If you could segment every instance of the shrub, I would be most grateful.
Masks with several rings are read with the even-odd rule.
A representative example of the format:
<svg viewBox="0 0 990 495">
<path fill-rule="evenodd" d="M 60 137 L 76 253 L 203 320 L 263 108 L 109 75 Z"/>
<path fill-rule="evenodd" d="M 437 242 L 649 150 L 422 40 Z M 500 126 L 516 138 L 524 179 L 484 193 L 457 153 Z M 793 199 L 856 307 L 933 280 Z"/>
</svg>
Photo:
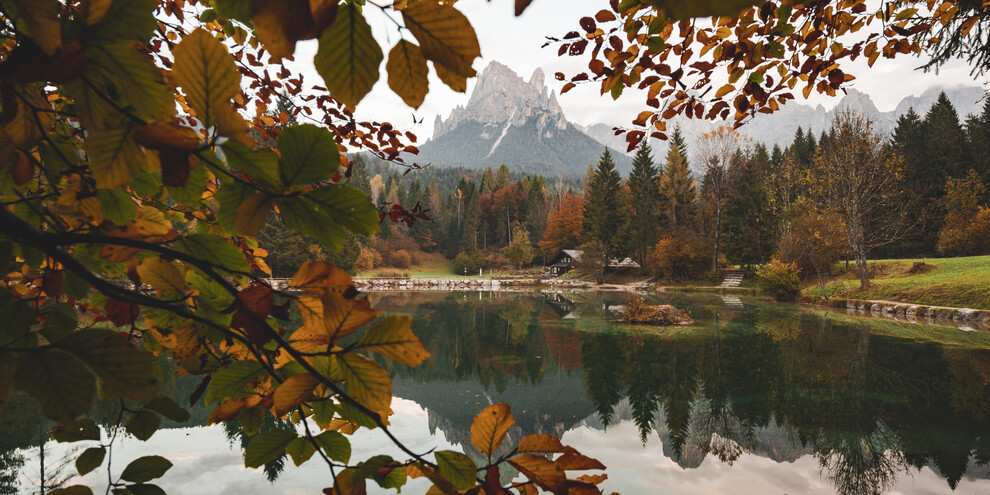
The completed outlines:
<svg viewBox="0 0 990 495">
<path fill-rule="evenodd" d="M 799 269 L 795 263 L 785 263 L 774 257 L 770 262 L 762 266 L 756 271 L 757 285 L 761 292 L 772 297 L 778 301 L 794 301 L 800 293 L 800 284 Z"/>
<path fill-rule="evenodd" d="M 355 266 L 358 271 L 367 271 L 373 269 L 376 265 L 376 258 L 380 263 L 381 257 L 372 247 L 362 246 L 357 261 L 355 262 Z"/>
<path fill-rule="evenodd" d="M 479 270 L 488 266 L 488 260 L 484 253 L 480 251 L 474 251 L 469 253 L 461 253 L 457 255 L 454 261 L 454 273 L 460 275 L 471 275 L 477 273 Z"/>
<path fill-rule="evenodd" d="M 971 219 L 966 220 L 948 221 L 940 232 L 937 247 L 939 253 L 945 256 L 966 256 L 990 254 L 990 208 L 980 205 Z"/>
<path fill-rule="evenodd" d="M 659 279 L 698 279 L 704 277 L 711 268 L 712 252 L 712 244 L 708 239 L 686 232 L 679 232 L 661 238 L 650 252 L 647 258 L 647 267 L 653 276 Z"/>
<path fill-rule="evenodd" d="M 408 251 L 404 250 L 398 250 L 392 253 L 392 266 L 399 268 L 409 268 L 412 263 L 412 256 Z"/>
</svg>

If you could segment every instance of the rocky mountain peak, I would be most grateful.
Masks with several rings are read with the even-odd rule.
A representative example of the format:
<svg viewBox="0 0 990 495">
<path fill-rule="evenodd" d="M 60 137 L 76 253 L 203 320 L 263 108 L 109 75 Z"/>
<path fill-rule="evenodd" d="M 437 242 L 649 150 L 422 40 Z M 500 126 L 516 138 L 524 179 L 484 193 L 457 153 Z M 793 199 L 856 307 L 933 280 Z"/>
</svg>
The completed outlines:
<svg viewBox="0 0 990 495">
<path fill-rule="evenodd" d="M 547 89 L 544 71 L 538 68 L 533 73 L 528 82 L 524 80 L 510 68 L 493 60 L 479 74 L 476 85 L 466 106 L 455 108 L 446 120 L 438 118 L 434 126 L 434 139 L 454 129 L 464 122 L 472 121 L 484 124 L 509 124 L 522 127 L 531 119 L 537 119 L 539 129 L 565 129 L 567 122 L 554 94 Z"/>
</svg>

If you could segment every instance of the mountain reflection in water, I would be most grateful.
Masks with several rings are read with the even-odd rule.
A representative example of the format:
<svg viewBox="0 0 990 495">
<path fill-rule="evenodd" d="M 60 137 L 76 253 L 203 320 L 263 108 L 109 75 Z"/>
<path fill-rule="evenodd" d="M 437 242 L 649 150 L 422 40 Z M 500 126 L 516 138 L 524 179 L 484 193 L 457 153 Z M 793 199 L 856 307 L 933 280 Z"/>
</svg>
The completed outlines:
<svg viewBox="0 0 990 495">
<path fill-rule="evenodd" d="M 686 327 L 650 328 L 617 324 L 609 309 L 622 304 L 628 294 L 600 292 L 557 294 L 494 292 L 369 293 L 373 305 L 388 312 L 414 314 L 414 328 L 432 356 L 416 369 L 384 362 L 394 376 L 394 395 L 424 407 L 429 431 L 480 461 L 483 456 L 470 444 L 470 427 L 475 414 L 492 402 L 510 403 L 516 422 L 496 456 L 510 452 L 522 437 L 536 432 L 558 435 L 590 456 L 621 450 L 621 456 L 602 455 L 610 476 L 603 489 L 628 494 L 642 493 L 645 485 L 663 492 L 719 493 L 713 487 L 749 468 L 748 479 L 785 475 L 826 482 L 838 494 L 881 494 L 896 486 L 901 493 L 923 469 L 928 474 L 917 493 L 950 492 L 964 479 L 990 486 L 990 333 L 965 332 L 956 328 L 860 317 L 750 299 L 709 295 L 665 294 L 648 298 L 688 310 L 697 323 Z M 12 400 L 0 415 L 0 493 L 17 493 L 17 475 L 37 464 L 37 445 L 49 425 L 42 424 L 24 400 Z M 196 385 L 196 377 L 173 377 L 167 385 L 182 403 Z M 235 450 L 246 442 L 236 424 L 225 426 L 223 433 Z M 200 404 L 191 409 L 194 423 L 203 424 L 209 410 Z M 735 493 L 764 493 L 754 486 L 731 481 Z M 265 467 L 267 478 L 278 478 L 284 459 Z M 293 467 L 286 468 L 276 486 L 293 477 Z M 644 452 L 652 456 L 642 464 L 613 460 L 643 458 Z M 506 482 L 518 475 L 507 468 L 501 475 Z M 661 461 L 675 470 L 656 474 Z M 109 408 L 101 424 L 109 424 L 115 412 Z M 288 428 L 287 423 L 271 423 L 264 428 Z M 427 450 L 435 445 L 416 445 L 416 450 Z M 416 432 L 397 431 L 400 439 Z M 792 487 L 788 493 L 812 491 Z M 204 429 L 186 429 L 188 436 Z"/>
</svg>

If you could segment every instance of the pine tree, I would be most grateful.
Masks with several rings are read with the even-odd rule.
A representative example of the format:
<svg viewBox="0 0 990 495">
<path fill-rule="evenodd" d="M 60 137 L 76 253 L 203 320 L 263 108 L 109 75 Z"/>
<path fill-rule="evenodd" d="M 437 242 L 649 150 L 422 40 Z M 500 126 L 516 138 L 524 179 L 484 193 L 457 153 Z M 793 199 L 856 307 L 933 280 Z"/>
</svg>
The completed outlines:
<svg viewBox="0 0 990 495">
<path fill-rule="evenodd" d="M 481 185 L 481 194 L 492 194 L 496 191 L 495 179 L 494 174 L 491 167 L 487 167 L 483 174 Z"/>
<path fill-rule="evenodd" d="M 630 245 L 631 251 L 636 254 L 641 265 L 645 267 L 645 257 L 649 249 L 653 247 L 657 240 L 660 182 L 659 168 L 655 167 L 651 149 L 644 139 L 633 161 L 633 166 L 628 183 L 631 194 L 630 217 L 630 230 L 631 234 Z"/>
<path fill-rule="evenodd" d="M 670 140 L 671 146 L 678 148 L 679 152 L 683 158 L 686 165 L 690 171 L 690 164 L 688 160 L 689 152 L 686 139 L 684 137 L 678 123 L 675 128 Z"/>
<path fill-rule="evenodd" d="M 671 146 L 667 156 L 666 164 L 661 181 L 661 202 L 670 228 L 681 228 L 690 226 L 690 220 L 693 216 L 697 192 L 686 161 L 678 146 Z"/>
<path fill-rule="evenodd" d="M 495 182 L 495 189 L 499 190 L 509 185 L 510 181 L 510 174 L 508 169 L 506 165 L 502 164 L 498 169 Z"/>
<path fill-rule="evenodd" d="M 762 263 L 768 260 L 772 250 L 771 243 L 774 230 L 764 178 L 771 168 L 771 160 L 765 146 L 761 144 L 755 147 L 752 155 L 733 165 L 730 170 L 729 185 L 724 215 L 725 253 L 732 262 L 748 265 Z"/>
<path fill-rule="evenodd" d="M 972 152 L 973 160 L 972 164 L 973 168 L 985 184 L 990 184 L 990 99 L 986 99 L 981 114 L 970 117 L 967 121 L 967 132 L 972 148 Z M 984 202 L 990 202 L 990 189 L 988 189 L 984 198 Z"/>
<path fill-rule="evenodd" d="M 589 164 L 586 169 L 585 173 L 582 180 L 582 193 L 586 199 L 589 197 L 590 193 L 591 184 L 595 174 L 595 168 L 594 164 Z"/>
<path fill-rule="evenodd" d="M 618 256 L 620 247 L 619 231 L 625 220 L 624 206 L 620 196 L 621 178 L 617 171 L 610 151 L 606 148 L 599 161 L 590 185 L 584 216 L 584 228 L 587 239 L 600 242 L 604 247 L 609 256 Z"/>
</svg>

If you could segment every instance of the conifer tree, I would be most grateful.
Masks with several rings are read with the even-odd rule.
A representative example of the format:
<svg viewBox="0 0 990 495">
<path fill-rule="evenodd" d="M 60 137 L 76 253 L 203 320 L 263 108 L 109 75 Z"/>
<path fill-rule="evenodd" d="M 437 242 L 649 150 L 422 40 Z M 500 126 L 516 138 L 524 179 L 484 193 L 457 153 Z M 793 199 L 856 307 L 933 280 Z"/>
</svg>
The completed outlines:
<svg viewBox="0 0 990 495">
<path fill-rule="evenodd" d="M 670 145 L 678 148 L 680 154 L 689 170 L 690 170 L 690 164 L 688 159 L 689 153 L 687 142 L 681 131 L 679 123 L 675 128 L 670 140 Z"/>
<path fill-rule="evenodd" d="M 724 215 L 725 251 L 728 258 L 735 262 L 748 265 L 767 261 L 771 253 L 771 243 L 774 230 L 764 178 L 771 168 L 770 156 L 765 146 L 759 143 L 750 156 L 743 159 L 730 168 L 729 185 Z"/>
<path fill-rule="evenodd" d="M 690 227 L 690 220 L 693 216 L 694 208 L 697 194 L 695 185 L 691 177 L 688 165 L 678 146 L 671 146 L 668 152 L 666 163 L 661 181 L 661 195 L 662 207 L 667 218 L 669 227 L 673 229 L 686 227 Z"/>
<path fill-rule="evenodd" d="M 494 173 L 489 165 L 483 174 L 481 185 L 481 194 L 493 194 L 496 189 Z"/>
<path fill-rule="evenodd" d="M 600 242 L 609 256 L 619 256 L 620 246 L 619 231 L 625 220 L 625 212 L 624 205 L 620 197 L 621 177 L 615 168 L 615 164 L 610 151 L 606 148 L 600 159 L 591 181 L 584 216 L 584 228 L 587 239 Z"/>
<path fill-rule="evenodd" d="M 509 185 L 510 181 L 510 174 L 508 169 L 506 165 L 502 164 L 498 169 L 496 176 L 495 183 L 495 190 L 499 190 Z"/>
<path fill-rule="evenodd" d="M 631 233 L 630 246 L 632 252 L 636 255 L 642 267 L 645 263 L 646 252 L 657 242 L 660 183 L 660 176 L 659 169 L 655 166 L 651 150 L 644 139 L 633 161 L 633 167 L 628 182 L 631 195 L 630 216 L 630 229 Z"/>
<path fill-rule="evenodd" d="M 990 184 L 990 99 L 986 99 L 981 114 L 972 116 L 967 120 L 966 129 L 972 148 L 972 157 L 973 155 L 972 167 L 981 178 L 984 183 Z M 984 201 L 990 202 L 990 188 L 984 195 Z"/>
</svg>

